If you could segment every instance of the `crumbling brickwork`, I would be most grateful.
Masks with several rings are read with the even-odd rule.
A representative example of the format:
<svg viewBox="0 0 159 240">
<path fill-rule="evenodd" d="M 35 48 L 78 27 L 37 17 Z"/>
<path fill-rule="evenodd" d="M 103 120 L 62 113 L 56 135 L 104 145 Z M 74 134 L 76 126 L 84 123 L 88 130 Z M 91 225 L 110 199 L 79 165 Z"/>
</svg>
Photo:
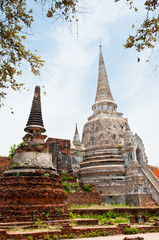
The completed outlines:
<svg viewBox="0 0 159 240">
<path fill-rule="evenodd" d="M 3 173 L 11 166 L 12 162 L 12 160 L 10 158 L 6 157 L 0 157 L 0 178 L 4 177 L 3 176 Z"/>
<path fill-rule="evenodd" d="M 40 220 L 59 219 L 64 219 L 68 218 L 68 212 L 66 204 L 64 202 L 67 197 L 61 187 L 58 177 L 50 172 L 51 173 L 39 172 L 37 174 L 26 176 L 20 176 L 18 172 L 16 176 L 6 176 L 1 179 L 0 206 L 0 210 L 1 214 L 0 218 L 0 222 L 5 222 L 28 221 L 35 221 L 39 218 Z"/>
<path fill-rule="evenodd" d="M 70 140 L 60 139 L 52 138 L 48 138 L 46 142 L 46 147 L 49 152 L 51 152 L 52 156 L 52 160 L 54 165 L 57 169 L 58 173 L 65 172 L 72 172 L 70 156 Z"/>
<path fill-rule="evenodd" d="M 68 194 L 67 197 L 68 195 L 68 202 L 69 206 L 71 204 L 89 204 L 91 203 L 96 204 L 100 204 L 102 202 L 102 198 L 101 198 L 99 193 L 98 192 L 94 190 L 93 192 L 88 192 L 80 190 L 80 191 Z"/>
</svg>

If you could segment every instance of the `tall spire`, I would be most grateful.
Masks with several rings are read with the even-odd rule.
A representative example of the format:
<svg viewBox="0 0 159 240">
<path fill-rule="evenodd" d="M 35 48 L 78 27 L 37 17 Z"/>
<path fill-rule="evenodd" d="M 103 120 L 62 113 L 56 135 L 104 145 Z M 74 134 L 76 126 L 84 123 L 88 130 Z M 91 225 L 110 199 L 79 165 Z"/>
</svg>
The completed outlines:
<svg viewBox="0 0 159 240">
<path fill-rule="evenodd" d="M 102 51 L 102 47 L 103 46 L 99 45 L 100 50 L 99 53 L 99 65 L 98 80 L 96 96 L 95 101 L 105 100 L 109 100 L 114 101 L 113 97 L 112 96 L 109 84 L 107 75 L 104 62 Z"/>
<path fill-rule="evenodd" d="M 102 47 L 103 46 L 99 45 L 100 50 L 99 51 L 99 68 L 98 77 L 97 90 L 96 95 L 95 102 L 92 107 L 93 113 L 94 114 L 87 119 L 90 120 L 95 117 L 108 116 L 112 115 L 113 116 L 122 116 L 122 114 L 116 112 L 117 106 L 117 104 L 115 103 L 113 98 L 111 92 L 110 88 L 106 71 L 103 56 L 102 51 Z"/>
<path fill-rule="evenodd" d="M 35 88 L 34 96 L 31 109 L 28 121 L 26 125 L 26 128 L 24 130 L 27 132 L 33 132 L 33 130 L 38 128 L 38 129 L 41 133 L 46 131 L 44 127 L 42 118 L 41 103 L 40 92 L 40 88 L 41 87 L 37 86 Z"/>
<path fill-rule="evenodd" d="M 80 143 L 80 138 L 77 126 L 77 124 L 76 122 L 75 132 L 73 140 L 73 143 Z"/>
<path fill-rule="evenodd" d="M 28 132 L 27 133 L 23 138 L 25 145 L 33 145 L 44 144 L 44 139 L 48 136 L 40 134 L 46 131 L 43 124 L 41 106 L 40 91 L 40 87 L 38 86 L 36 86 L 32 103 L 32 105 L 28 121 L 24 130 L 24 131 Z"/>
</svg>

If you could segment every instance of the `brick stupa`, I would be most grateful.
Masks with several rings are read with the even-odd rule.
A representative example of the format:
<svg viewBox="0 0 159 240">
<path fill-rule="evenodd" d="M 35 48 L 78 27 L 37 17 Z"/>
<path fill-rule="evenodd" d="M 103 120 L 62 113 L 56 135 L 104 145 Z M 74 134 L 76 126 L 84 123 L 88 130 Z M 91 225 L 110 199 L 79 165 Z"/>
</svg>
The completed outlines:
<svg viewBox="0 0 159 240">
<path fill-rule="evenodd" d="M 59 179 L 52 162 L 51 154 L 48 152 L 44 142 L 46 135 L 41 134 L 46 131 L 43 124 L 41 111 L 40 88 L 38 85 L 35 89 L 35 91 L 31 111 L 25 130 L 27 132 L 23 139 L 24 141 L 24 146 L 19 147 L 15 152 L 13 159 L 13 166 L 5 172 L 4 176 L 1 180 L 0 187 L 0 214 L 1 212 L 0 221 L 3 222 L 36 221 L 39 217 L 40 220 L 47 220 L 66 219 L 68 215 L 67 205 L 63 202 L 66 200 L 66 195 L 62 189 Z"/>
</svg>

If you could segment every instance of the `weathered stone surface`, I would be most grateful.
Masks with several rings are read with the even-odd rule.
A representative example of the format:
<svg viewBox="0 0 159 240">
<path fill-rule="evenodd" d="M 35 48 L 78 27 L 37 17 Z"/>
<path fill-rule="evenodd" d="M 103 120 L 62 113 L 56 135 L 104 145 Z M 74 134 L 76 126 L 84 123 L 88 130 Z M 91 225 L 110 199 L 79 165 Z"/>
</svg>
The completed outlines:
<svg viewBox="0 0 159 240">
<path fill-rule="evenodd" d="M 86 148 L 94 146 L 103 146 L 101 145 L 107 146 L 105 145 L 111 146 L 109 145 L 117 147 L 118 145 L 122 145 L 124 142 L 124 136 L 126 128 L 126 121 L 124 118 L 110 117 L 104 117 L 104 116 L 101 118 L 96 118 L 91 120 L 86 123 L 83 129 L 83 134 L 82 141 Z"/>
<path fill-rule="evenodd" d="M 31 168 L 42 169 L 54 169 L 52 162 L 52 157 L 50 153 L 44 152 L 36 152 L 33 151 L 29 152 L 22 152 L 14 155 L 13 162 L 16 166 L 16 168 L 24 168 L 24 169 L 28 168 L 33 169 Z"/>
</svg>

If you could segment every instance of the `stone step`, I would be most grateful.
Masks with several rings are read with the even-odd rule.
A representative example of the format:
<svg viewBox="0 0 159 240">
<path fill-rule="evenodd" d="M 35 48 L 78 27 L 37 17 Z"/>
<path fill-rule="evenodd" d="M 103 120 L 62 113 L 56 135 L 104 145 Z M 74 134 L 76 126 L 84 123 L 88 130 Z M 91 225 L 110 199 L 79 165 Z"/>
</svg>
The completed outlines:
<svg viewBox="0 0 159 240">
<path fill-rule="evenodd" d="M 97 159 L 93 161 L 92 160 L 88 161 L 84 161 L 80 164 L 82 168 L 83 167 L 90 166 L 95 165 L 93 166 L 104 165 L 113 165 L 111 164 L 119 165 L 123 164 L 124 161 L 121 159 L 107 159 L 97 160 Z"/>
<path fill-rule="evenodd" d="M 43 227 L 44 223 L 46 225 L 58 225 L 60 224 L 73 222 L 80 225 L 98 225 L 99 220 L 97 219 L 74 219 L 68 220 L 70 219 L 66 219 L 62 220 L 55 220 L 41 221 L 41 224 L 39 221 L 38 225 L 36 225 L 36 221 L 20 222 L 14 222 L 0 223 L 0 229 L 10 229 L 14 227 L 14 228 L 19 227 L 22 229 L 31 228 L 38 228 Z"/>
<path fill-rule="evenodd" d="M 97 152 L 86 152 L 86 157 L 89 156 L 97 156 L 95 155 L 102 156 L 104 154 L 105 155 L 109 155 L 113 157 L 114 156 L 121 156 L 120 152 L 110 152 L 112 151 L 109 152 L 105 150 L 104 150 L 100 152 L 96 151 Z"/>
<path fill-rule="evenodd" d="M 122 159 L 121 155 L 112 155 L 108 154 L 110 155 L 104 154 L 100 154 L 102 155 L 96 154 L 92 155 L 86 155 L 84 158 L 84 160 L 91 159 L 98 159 L 96 158 L 101 159 L 105 158 L 114 159 L 114 158 L 117 159 Z"/>
</svg>

